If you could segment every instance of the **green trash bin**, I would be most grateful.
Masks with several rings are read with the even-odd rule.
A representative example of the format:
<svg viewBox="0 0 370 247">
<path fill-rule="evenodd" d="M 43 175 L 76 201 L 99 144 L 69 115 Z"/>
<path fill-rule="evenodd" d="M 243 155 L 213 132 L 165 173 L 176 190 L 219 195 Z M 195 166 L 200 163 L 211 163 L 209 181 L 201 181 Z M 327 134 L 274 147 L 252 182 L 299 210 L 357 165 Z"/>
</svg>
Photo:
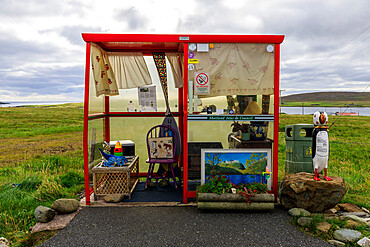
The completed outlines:
<svg viewBox="0 0 370 247">
<path fill-rule="evenodd" d="M 296 124 L 294 125 L 289 125 L 285 126 L 286 153 L 285 168 L 286 173 L 291 173 L 306 172 L 313 173 L 312 156 L 312 137 L 314 128 L 314 124 Z"/>
</svg>

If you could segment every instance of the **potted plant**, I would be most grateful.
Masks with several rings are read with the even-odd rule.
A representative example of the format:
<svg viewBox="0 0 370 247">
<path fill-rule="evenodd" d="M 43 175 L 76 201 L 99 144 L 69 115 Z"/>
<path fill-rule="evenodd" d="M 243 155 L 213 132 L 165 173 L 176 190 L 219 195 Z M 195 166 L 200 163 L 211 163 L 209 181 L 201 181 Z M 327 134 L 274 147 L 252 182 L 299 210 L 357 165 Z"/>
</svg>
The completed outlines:
<svg viewBox="0 0 370 247">
<path fill-rule="evenodd" d="M 211 209 L 234 210 L 274 210 L 274 195 L 266 192 L 267 188 L 265 184 L 260 183 L 244 184 L 240 184 L 236 185 L 231 183 L 229 179 L 226 175 L 213 175 L 207 178 L 208 181 L 199 187 L 198 186 L 197 196 L 198 208 L 204 210 Z"/>
<path fill-rule="evenodd" d="M 241 127 L 241 139 L 246 141 L 250 140 L 250 125 L 248 124 L 242 124 Z"/>
</svg>

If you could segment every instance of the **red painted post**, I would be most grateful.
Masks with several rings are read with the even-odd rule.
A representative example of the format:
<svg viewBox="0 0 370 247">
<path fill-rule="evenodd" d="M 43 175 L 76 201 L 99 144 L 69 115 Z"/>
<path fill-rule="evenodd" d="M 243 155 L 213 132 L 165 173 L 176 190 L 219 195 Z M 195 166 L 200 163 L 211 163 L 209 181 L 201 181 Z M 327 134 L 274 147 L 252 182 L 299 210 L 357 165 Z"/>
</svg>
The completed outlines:
<svg viewBox="0 0 370 247">
<path fill-rule="evenodd" d="M 183 138 L 183 112 L 182 114 L 183 106 L 183 87 L 178 89 L 178 108 L 179 118 L 178 118 L 180 137 L 181 135 L 181 141 Z M 179 162 L 179 166 L 180 168 L 183 167 L 182 157 L 181 159 L 180 157 Z M 183 146 L 183 143 L 180 144 Z"/>
<path fill-rule="evenodd" d="M 106 115 L 104 119 L 104 128 L 105 138 L 104 138 L 109 144 L 110 138 L 110 117 L 109 115 L 110 111 L 110 107 L 109 96 L 105 96 L 104 101 L 105 99 L 105 110 L 104 114 Z"/>
<path fill-rule="evenodd" d="M 184 69 L 184 74 L 183 79 L 184 77 L 183 96 L 183 106 L 182 110 L 183 120 L 183 136 L 182 134 L 183 140 L 183 203 L 187 203 L 188 201 L 188 150 L 187 139 L 188 135 L 187 131 L 188 125 L 187 126 L 188 108 L 188 43 L 184 43 L 184 64 L 183 62 Z"/>
<path fill-rule="evenodd" d="M 90 205 L 90 200 L 89 179 L 89 169 L 88 165 L 89 160 L 88 149 L 88 117 L 89 107 L 88 109 L 89 103 L 89 93 L 90 61 L 90 55 L 91 43 L 87 41 L 86 46 L 86 57 L 85 78 L 85 85 L 84 106 L 84 114 L 83 135 L 83 144 L 84 166 L 85 189 L 86 205 Z"/>
<path fill-rule="evenodd" d="M 279 80 L 280 58 L 280 44 L 275 44 L 275 68 L 274 83 L 275 87 L 274 96 L 274 139 L 273 144 L 274 142 L 273 149 L 273 181 L 272 188 L 273 193 L 275 196 L 275 201 L 277 200 L 278 186 L 278 154 L 279 132 Z"/>
</svg>

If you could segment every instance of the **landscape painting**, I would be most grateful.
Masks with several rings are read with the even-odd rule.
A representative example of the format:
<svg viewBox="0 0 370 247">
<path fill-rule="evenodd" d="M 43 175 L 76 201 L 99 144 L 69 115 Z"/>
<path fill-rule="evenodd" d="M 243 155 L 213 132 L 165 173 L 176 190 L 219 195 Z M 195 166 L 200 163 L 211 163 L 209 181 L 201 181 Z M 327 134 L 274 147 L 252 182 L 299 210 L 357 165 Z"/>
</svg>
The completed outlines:
<svg viewBox="0 0 370 247">
<path fill-rule="evenodd" d="M 271 171 L 271 149 L 201 149 L 201 170 L 202 184 L 207 182 L 207 178 L 212 175 L 223 174 L 227 175 L 232 183 L 236 184 L 245 183 L 254 183 L 254 182 L 267 184 L 269 190 L 271 187 L 271 179 L 267 178 L 270 176 L 264 176 L 266 173 L 266 168 Z"/>
</svg>

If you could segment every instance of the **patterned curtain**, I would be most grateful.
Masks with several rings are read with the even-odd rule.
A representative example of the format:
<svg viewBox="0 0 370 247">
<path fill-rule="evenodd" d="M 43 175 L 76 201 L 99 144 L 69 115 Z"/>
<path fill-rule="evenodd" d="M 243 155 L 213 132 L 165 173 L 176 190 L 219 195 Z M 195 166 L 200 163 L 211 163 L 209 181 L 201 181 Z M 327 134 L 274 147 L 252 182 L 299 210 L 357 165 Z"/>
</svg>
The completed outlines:
<svg viewBox="0 0 370 247">
<path fill-rule="evenodd" d="M 274 93 L 274 52 L 267 52 L 266 47 L 270 44 L 229 44 L 220 43 L 213 46 L 215 47 L 207 52 L 197 52 L 194 58 L 199 59 L 199 64 L 195 64 L 195 68 L 193 72 L 210 72 L 211 94 L 202 97 L 208 97 L 228 95 L 255 95 L 259 94 L 266 95 L 270 95 Z M 189 72 L 189 80 L 194 76 Z"/>
<path fill-rule="evenodd" d="M 110 96 L 117 95 L 119 94 L 115 77 L 106 52 L 97 45 L 92 43 L 91 50 L 91 56 L 92 68 L 94 77 L 96 93 L 97 97 L 103 94 Z"/>
<path fill-rule="evenodd" d="M 123 89 L 136 88 L 152 84 L 152 80 L 144 58 L 142 53 L 136 52 L 108 52 L 108 58 L 112 66 L 114 73 L 115 71 L 115 76 L 117 83 L 119 89 Z"/>
</svg>

